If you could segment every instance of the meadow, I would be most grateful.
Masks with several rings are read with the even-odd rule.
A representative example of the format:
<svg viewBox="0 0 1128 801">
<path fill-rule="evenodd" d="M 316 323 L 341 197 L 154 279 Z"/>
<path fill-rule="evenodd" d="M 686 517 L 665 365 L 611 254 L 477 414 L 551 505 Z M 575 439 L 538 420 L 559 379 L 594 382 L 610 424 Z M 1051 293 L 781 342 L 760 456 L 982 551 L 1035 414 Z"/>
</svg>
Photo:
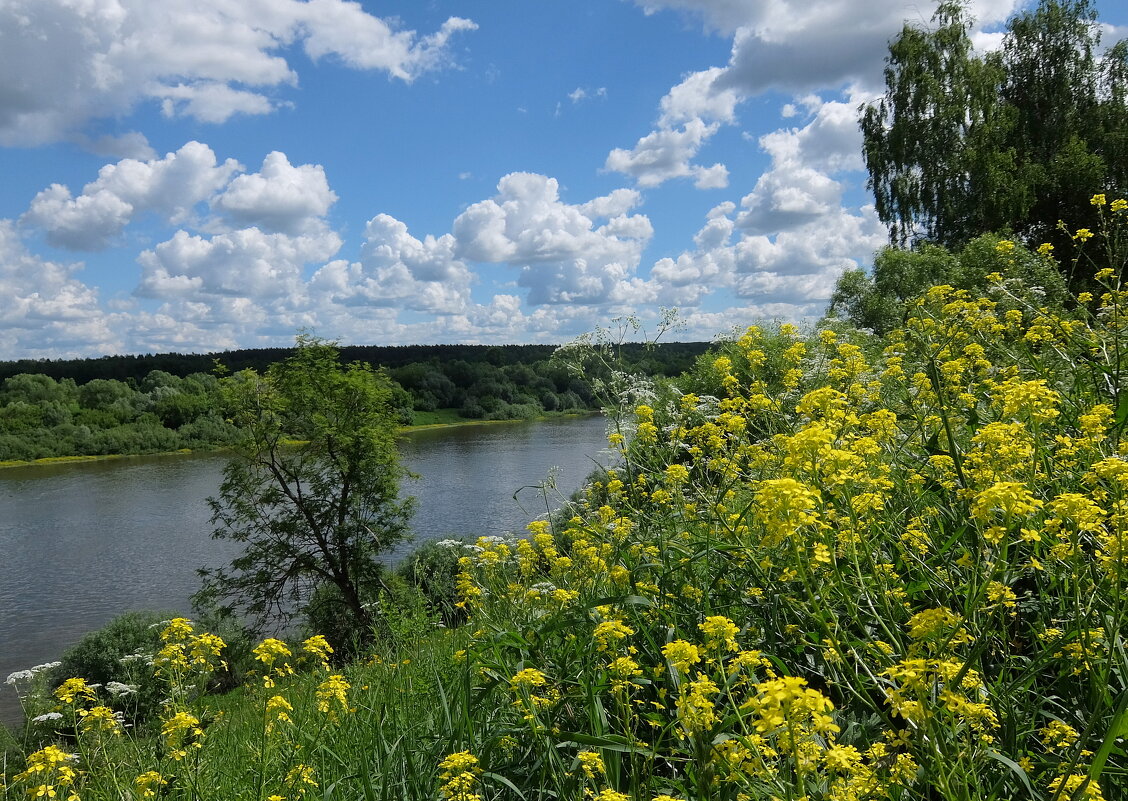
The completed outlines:
<svg viewBox="0 0 1128 801">
<path fill-rule="evenodd" d="M 177 618 L 154 630 L 155 648 L 130 663 L 157 683 L 156 713 L 147 721 L 130 715 L 133 683 L 93 687 L 80 676 L 50 688 L 33 671 L 16 678 L 33 722 L 8 752 L 0 798 L 123 799 L 506 799 L 859 801 L 1128 799 L 1128 655 L 1125 651 L 1128 564 L 1127 317 L 1119 276 L 1128 202 L 1097 197 L 1107 249 L 1086 256 L 1087 228 L 1071 234 L 1095 287 L 1052 309 L 1011 273 L 1016 259 L 1036 256 L 1008 239 L 997 239 L 982 293 L 935 285 L 908 306 L 903 325 L 881 339 L 830 320 L 809 333 L 790 325 L 753 327 L 719 346 L 678 382 L 619 377 L 609 442 L 619 455 L 563 514 L 530 523 L 527 537 L 447 544 L 459 555 L 458 602 L 468 621 L 454 629 L 436 625 L 422 612 L 406 617 L 360 659 L 338 666 L 322 637 L 258 643 L 238 689 L 209 695 L 227 660 L 224 641 Z"/>
</svg>

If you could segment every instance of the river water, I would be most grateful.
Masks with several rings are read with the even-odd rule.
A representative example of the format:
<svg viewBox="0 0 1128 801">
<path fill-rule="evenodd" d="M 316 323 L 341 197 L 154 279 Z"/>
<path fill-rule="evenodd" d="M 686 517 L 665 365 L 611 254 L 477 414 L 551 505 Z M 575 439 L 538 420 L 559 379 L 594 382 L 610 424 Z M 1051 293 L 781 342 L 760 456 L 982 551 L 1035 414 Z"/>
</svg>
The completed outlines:
<svg viewBox="0 0 1128 801">
<path fill-rule="evenodd" d="M 225 456 L 201 454 L 139 457 L 0 470 L 0 682 L 11 672 L 58 658 L 62 650 L 122 612 L 138 608 L 190 613 L 189 598 L 198 587 L 197 567 L 222 565 L 239 552 L 236 543 L 212 540 L 206 499 L 217 493 Z M 400 444 L 402 462 L 420 478 L 403 483 L 403 493 L 415 496 L 418 504 L 412 523 L 416 542 L 452 537 L 470 537 L 523 531 L 526 523 L 560 504 L 598 464 L 606 464 L 605 421 L 598 416 L 420 430 L 404 435 Z M 11 722 L 19 711 L 13 690 L 0 683 L 0 719 Z M 398 560 L 412 547 L 409 543 L 388 554 L 389 563 Z M 545 494 L 546 482 L 556 487 Z"/>
</svg>

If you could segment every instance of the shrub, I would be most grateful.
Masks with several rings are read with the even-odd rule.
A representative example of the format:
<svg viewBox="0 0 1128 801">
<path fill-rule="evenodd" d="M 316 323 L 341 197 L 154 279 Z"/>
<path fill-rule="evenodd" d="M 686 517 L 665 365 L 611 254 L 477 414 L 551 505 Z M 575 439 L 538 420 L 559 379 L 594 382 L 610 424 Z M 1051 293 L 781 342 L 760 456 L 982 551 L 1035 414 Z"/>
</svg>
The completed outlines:
<svg viewBox="0 0 1128 801">
<path fill-rule="evenodd" d="M 84 636 L 80 641 L 63 653 L 59 666 L 52 671 L 50 684 L 55 688 L 68 678 L 79 677 L 90 683 L 105 686 L 114 682 L 137 687 L 134 692 L 122 694 L 113 698 L 113 706 L 136 720 L 143 720 L 156 712 L 163 694 L 162 686 L 152 674 L 149 663 L 161 646 L 160 633 L 161 623 L 175 617 L 176 613 L 151 611 L 131 611 L 118 616 L 101 628 Z"/>
<path fill-rule="evenodd" d="M 397 573 L 404 580 L 419 590 L 431 611 L 448 627 L 454 627 L 466 621 L 465 611 L 459 607 L 456 580 L 459 569 L 459 559 L 464 552 L 459 542 L 452 540 L 439 542 L 431 541 L 416 548 L 397 566 Z"/>
</svg>

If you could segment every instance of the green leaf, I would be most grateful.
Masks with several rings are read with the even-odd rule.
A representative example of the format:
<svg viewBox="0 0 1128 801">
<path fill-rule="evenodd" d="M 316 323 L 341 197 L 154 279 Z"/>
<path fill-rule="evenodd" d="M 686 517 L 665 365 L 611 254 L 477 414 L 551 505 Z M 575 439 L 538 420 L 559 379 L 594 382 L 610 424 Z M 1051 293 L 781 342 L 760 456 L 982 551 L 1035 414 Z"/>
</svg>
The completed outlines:
<svg viewBox="0 0 1128 801">
<path fill-rule="evenodd" d="M 1128 734 L 1128 692 L 1122 692 L 1112 723 L 1101 746 L 1094 757 L 1091 765 L 1090 774 L 1094 782 L 1098 780 L 1103 770 L 1108 757 L 1116 746 L 1117 741 Z"/>
<path fill-rule="evenodd" d="M 1020 779 L 1027 790 L 1030 798 L 1037 798 L 1026 772 L 1019 764 L 1005 756 L 993 750 L 987 750 L 988 756 L 1008 767 Z"/>
<path fill-rule="evenodd" d="M 566 748 L 572 745 L 586 745 L 623 753 L 639 754 L 651 758 L 656 756 L 652 750 L 635 743 L 620 735 L 608 735 L 596 736 L 583 733 L 565 732 L 560 735 L 562 741 L 557 744 L 557 748 Z"/>
</svg>

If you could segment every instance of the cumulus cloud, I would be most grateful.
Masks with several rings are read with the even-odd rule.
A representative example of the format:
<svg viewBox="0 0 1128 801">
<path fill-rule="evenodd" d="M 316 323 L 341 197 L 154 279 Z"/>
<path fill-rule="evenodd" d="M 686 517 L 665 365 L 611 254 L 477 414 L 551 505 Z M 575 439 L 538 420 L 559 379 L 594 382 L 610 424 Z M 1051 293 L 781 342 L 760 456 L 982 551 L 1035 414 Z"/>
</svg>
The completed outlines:
<svg viewBox="0 0 1128 801">
<path fill-rule="evenodd" d="M 175 224 L 188 218 L 196 204 L 208 198 L 221 187 L 240 166 L 231 158 L 220 164 L 214 152 L 206 145 L 192 141 L 161 159 L 146 161 L 127 159 L 102 167 L 96 180 L 88 183 L 76 198 L 65 185 L 55 184 L 37 194 L 20 222 L 43 228 L 51 245 L 77 250 L 98 250 L 108 247 L 135 216 L 147 211 L 158 212 Z"/>
<path fill-rule="evenodd" d="M 308 165 L 292 166 L 284 153 L 275 151 L 265 156 L 260 172 L 237 176 L 212 203 L 213 208 L 224 213 L 239 227 L 257 227 L 270 232 L 294 235 L 319 231 L 325 226 L 322 220 L 337 199 L 336 193 L 331 190 L 322 165 Z"/>
<path fill-rule="evenodd" d="M 465 264 L 454 256 L 455 242 L 453 235 L 447 234 L 437 238 L 428 235 L 422 240 L 413 237 L 404 223 L 386 214 L 379 214 L 367 223 L 360 262 L 336 260 L 319 269 L 310 282 L 310 290 L 317 297 L 350 307 L 360 306 L 401 308 L 448 316 L 464 310 L 468 305 L 472 274 Z"/>
<path fill-rule="evenodd" d="M 6 300 L 0 309 L 0 352 L 13 356 L 32 358 L 76 353 L 101 354 L 117 352 L 122 344 L 113 331 L 113 316 L 105 313 L 99 305 L 97 292 L 76 277 L 81 264 L 67 265 L 41 259 L 29 252 L 20 238 L 16 225 L 10 220 L 0 220 L 0 291 Z"/>
<path fill-rule="evenodd" d="M 341 246 L 341 240 L 335 232 L 296 236 L 279 233 L 268 233 L 253 227 L 206 237 L 180 230 L 170 239 L 142 252 L 138 258 L 143 273 L 136 292 L 140 297 L 161 298 L 190 298 L 206 302 L 218 297 L 281 298 L 300 299 L 303 295 L 301 279 L 305 265 L 329 260 Z"/>
<path fill-rule="evenodd" d="M 252 3 L 231 3 L 224 0 L 101 0 L 10 0 L 0 5 L 0 145 L 36 145 L 73 136 L 78 140 L 87 121 L 124 115 L 141 102 L 156 101 L 166 115 L 187 115 L 206 122 L 221 123 L 235 114 L 265 114 L 279 105 L 270 92 L 297 83 L 297 74 L 287 60 L 287 49 L 299 44 L 311 59 L 333 58 L 351 69 L 378 70 L 405 82 L 450 63 L 450 38 L 476 27 L 472 21 L 452 16 L 434 34 L 418 35 L 365 12 L 359 3 L 342 0 L 262 0 Z M 135 149 L 129 155 L 147 155 Z"/>
<path fill-rule="evenodd" d="M 608 157 L 604 168 L 633 176 L 642 187 L 655 187 L 673 178 L 692 177 L 699 189 L 727 186 L 727 170 L 722 163 L 707 167 L 693 162 L 722 125 L 735 123 L 737 106 L 746 99 L 774 90 L 799 96 L 815 91 L 841 91 L 849 94 L 853 106 L 841 109 L 835 120 L 826 120 L 835 125 L 848 118 L 854 128 L 857 103 L 877 95 L 882 85 L 882 71 L 889 42 L 907 21 L 925 25 L 929 22 L 899 0 L 877 0 L 864 4 L 843 0 L 761 2 L 757 0 L 635 0 L 648 14 L 671 8 L 699 16 L 709 28 L 734 37 L 728 64 L 690 73 L 661 99 L 657 126 L 630 149 L 615 148 Z M 979 26 L 974 34 L 988 41 L 993 34 L 983 34 L 981 29 L 1004 21 L 1019 4 L 1018 0 L 978 0 L 968 9 Z M 797 111 L 790 103 L 781 114 L 787 118 Z"/>
<path fill-rule="evenodd" d="M 85 185 L 79 196 L 73 196 L 68 187 L 56 183 L 36 195 L 20 222 L 43 229 L 51 245 L 76 250 L 101 250 L 114 244 L 126 226 L 144 213 L 153 212 L 174 226 L 188 222 L 219 232 L 254 228 L 264 233 L 315 236 L 326 232 L 325 216 L 336 199 L 321 165 L 291 165 L 285 154 L 276 151 L 266 155 L 259 173 L 239 174 L 243 169 L 233 158 L 220 163 L 209 146 L 193 141 L 160 159 L 143 161 L 128 158 L 100 169 L 97 179 Z M 200 221 L 200 207 L 206 202 L 220 216 Z"/>
<path fill-rule="evenodd" d="M 728 171 L 722 163 L 706 167 L 690 163 L 702 146 L 718 129 L 718 123 L 706 124 L 703 120 L 694 118 L 679 128 L 661 128 L 641 138 L 632 149 L 613 148 L 606 160 L 604 169 L 631 175 L 641 187 L 655 187 L 673 178 L 692 177 L 698 189 L 722 188 L 727 185 Z"/>
<path fill-rule="evenodd" d="M 889 40 L 899 32 L 905 22 L 928 24 L 933 6 L 908 6 L 900 0 L 874 0 L 864 4 L 846 0 L 822 0 L 813 3 L 793 0 L 766 3 L 755 0 L 635 0 L 648 14 L 663 9 L 676 9 L 700 16 L 709 28 L 734 36 L 730 62 L 717 77 L 717 88 L 734 89 L 748 97 L 772 89 L 798 93 L 857 84 L 873 86 L 879 82 Z M 993 26 L 1005 20 L 1020 4 L 1019 0 L 974 0 L 968 10 L 980 28 Z"/>
<path fill-rule="evenodd" d="M 728 291 L 759 306 L 773 305 L 773 316 L 808 317 L 822 312 L 841 273 L 865 265 L 886 239 L 886 233 L 871 205 L 851 212 L 838 202 L 840 191 L 826 176 L 811 175 L 813 185 L 828 196 L 811 198 L 782 182 L 770 186 L 789 190 L 781 194 L 764 191 L 762 178 L 757 190 L 743 199 L 741 212 L 732 202 L 715 207 L 694 239 L 695 247 L 674 258 L 663 258 L 653 265 L 648 282 L 658 303 L 692 308 L 701 304 L 707 295 Z M 763 197 L 772 198 L 766 209 Z"/>
<path fill-rule="evenodd" d="M 520 268 L 518 284 L 529 290 L 528 303 L 603 303 L 625 299 L 637 285 L 632 281 L 642 252 L 654 232 L 647 216 L 626 214 L 640 199 L 637 193 L 619 192 L 578 205 L 570 205 L 560 200 L 557 180 L 532 173 L 513 173 L 501 178 L 496 197 L 473 204 L 455 220 L 453 226 L 457 257 L 471 261 L 501 263 Z"/>
</svg>

